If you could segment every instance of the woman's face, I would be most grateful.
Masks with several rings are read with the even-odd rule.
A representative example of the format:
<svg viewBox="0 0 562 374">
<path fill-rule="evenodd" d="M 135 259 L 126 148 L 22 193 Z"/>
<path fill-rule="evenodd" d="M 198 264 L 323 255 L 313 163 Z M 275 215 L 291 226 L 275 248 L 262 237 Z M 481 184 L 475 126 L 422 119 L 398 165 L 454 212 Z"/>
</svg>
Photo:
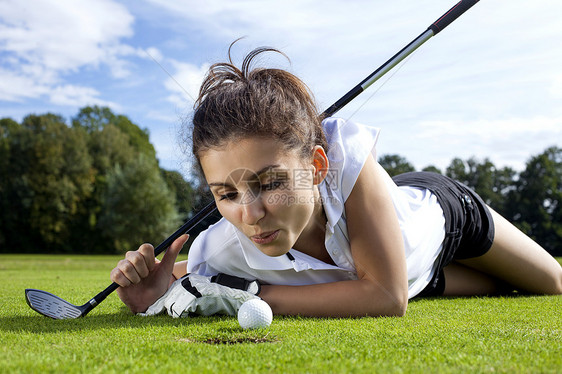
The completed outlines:
<svg viewBox="0 0 562 374">
<path fill-rule="evenodd" d="M 319 204 L 317 187 L 314 182 L 314 173 L 315 169 L 311 160 L 303 160 L 294 152 L 287 152 L 279 141 L 255 137 L 227 143 L 225 147 L 205 151 L 200 158 L 202 168 L 221 214 L 244 234 L 264 253 L 270 256 L 279 256 L 289 252 L 303 231 L 309 227 L 315 208 L 315 204 Z"/>
</svg>

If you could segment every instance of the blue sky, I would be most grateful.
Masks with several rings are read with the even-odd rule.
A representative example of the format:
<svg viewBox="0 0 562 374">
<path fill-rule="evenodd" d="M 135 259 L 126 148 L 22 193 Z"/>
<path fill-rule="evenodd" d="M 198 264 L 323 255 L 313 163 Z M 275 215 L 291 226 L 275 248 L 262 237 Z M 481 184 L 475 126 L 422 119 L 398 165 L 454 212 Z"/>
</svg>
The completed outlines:
<svg viewBox="0 0 562 374">
<path fill-rule="evenodd" d="M 194 0 L 175 1 L 157 0 L 0 0 L 0 117 L 10 117 L 19 121 L 27 114 L 53 112 L 70 119 L 85 105 L 106 105 L 148 130 L 162 167 L 188 173 L 189 168 L 177 137 L 183 120 L 189 116 L 202 77 L 210 64 L 224 60 L 230 42 L 244 36 L 232 52 L 236 61 L 253 48 L 265 45 L 283 50 L 291 58 L 291 63 L 275 57 L 262 59 L 263 63 L 285 68 L 302 78 L 312 88 L 321 109 L 326 108 L 423 31 L 454 4 L 455 0 L 349 0 L 310 0 L 262 1 Z M 521 169 L 530 157 L 553 145 L 562 146 L 562 2 L 549 0 L 482 0 L 445 30 L 427 42 L 402 65 L 388 74 L 337 115 L 382 128 L 378 146 L 379 154 L 399 153 L 419 168 L 432 164 L 444 169 L 453 157 L 488 157 L 497 165 Z"/>
</svg>

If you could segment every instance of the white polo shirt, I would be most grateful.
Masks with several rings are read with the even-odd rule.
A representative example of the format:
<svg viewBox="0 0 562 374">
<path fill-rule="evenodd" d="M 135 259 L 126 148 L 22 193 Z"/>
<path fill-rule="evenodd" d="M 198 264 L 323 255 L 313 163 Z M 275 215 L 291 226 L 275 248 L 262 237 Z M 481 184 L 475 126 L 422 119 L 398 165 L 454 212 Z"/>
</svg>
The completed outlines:
<svg viewBox="0 0 562 374">
<path fill-rule="evenodd" d="M 224 273 L 250 279 L 257 279 L 266 284 L 293 285 L 305 285 L 357 279 L 355 267 L 349 243 L 344 205 L 369 154 L 376 158 L 375 146 L 379 135 L 379 129 L 336 118 L 328 118 L 322 122 L 330 146 L 327 153 L 330 163 L 330 170 L 325 180 L 318 186 L 327 219 L 325 241 L 326 248 L 335 265 L 331 265 L 293 249 L 286 255 L 275 257 L 265 255 L 243 234 L 224 218 L 200 234 L 194 241 L 189 251 L 187 272 L 205 275 Z M 445 234 L 443 213 L 435 196 L 429 190 L 407 187 L 398 187 L 387 174 L 386 183 L 397 213 L 404 241 L 408 275 L 408 291 L 410 299 L 422 291 L 432 278 Z"/>
</svg>

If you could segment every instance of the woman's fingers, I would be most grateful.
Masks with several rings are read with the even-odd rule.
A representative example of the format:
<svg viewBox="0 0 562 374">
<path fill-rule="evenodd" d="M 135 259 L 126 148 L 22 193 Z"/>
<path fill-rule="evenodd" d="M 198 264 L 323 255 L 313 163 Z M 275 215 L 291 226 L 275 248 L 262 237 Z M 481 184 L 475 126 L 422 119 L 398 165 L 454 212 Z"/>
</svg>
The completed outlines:
<svg viewBox="0 0 562 374">
<path fill-rule="evenodd" d="M 184 245 L 187 241 L 189 237 L 189 234 L 184 234 L 174 241 L 167 250 L 162 259 L 161 265 L 168 271 L 169 269 L 169 274 L 171 275 L 173 268 L 175 262 L 180 252 Z"/>
<path fill-rule="evenodd" d="M 129 271 L 124 273 L 128 277 L 130 273 L 134 278 L 134 280 L 129 278 L 132 282 L 136 284 L 140 279 L 147 277 L 149 273 L 149 267 L 152 268 L 154 267 L 154 257 L 152 245 L 148 244 L 144 244 L 136 251 L 131 251 L 127 252 L 125 258 L 130 264 L 124 264 L 124 268 Z M 138 277 L 139 280 L 135 281 Z"/>
<path fill-rule="evenodd" d="M 113 269 L 110 274 L 110 279 L 114 282 L 118 284 L 122 287 L 126 287 L 132 285 L 136 280 L 137 284 L 140 279 L 137 273 L 135 277 L 133 270 L 134 268 L 128 260 L 124 259 L 119 261 L 116 268 Z"/>
<path fill-rule="evenodd" d="M 149 272 L 153 270 L 156 262 L 154 252 L 154 248 L 151 244 L 147 243 L 141 245 L 137 251 L 141 254 L 147 269 Z M 147 272 L 147 274 L 142 277 L 144 277 L 149 274 Z M 139 265 L 141 265 L 140 260 L 139 261 Z"/>
<path fill-rule="evenodd" d="M 137 251 L 131 251 L 127 252 L 124 259 L 118 262 L 117 266 L 111 272 L 110 276 L 111 280 L 123 287 L 126 287 L 135 284 L 139 284 L 144 278 L 148 277 L 155 268 L 155 264 L 160 263 L 155 257 L 154 252 L 154 247 L 150 244 L 146 243 L 141 245 Z M 168 249 L 165 254 L 161 262 L 162 269 L 158 273 L 167 274 L 168 279 L 172 272 L 175 261 L 178 255 L 189 236 L 185 234 L 176 239 Z"/>
<path fill-rule="evenodd" d="M 134 284 L 138 284 L 143 278 L 147 277 L 155 265 L 154 249 L 152 245 L 148 244 L 142 244 L 137 251 L 131 251 L 127 252 L 124 259 L 118 262 L 117 267 L 113 269 L 110 276 L 113 281 L 124 287 Z"/>
</svg>

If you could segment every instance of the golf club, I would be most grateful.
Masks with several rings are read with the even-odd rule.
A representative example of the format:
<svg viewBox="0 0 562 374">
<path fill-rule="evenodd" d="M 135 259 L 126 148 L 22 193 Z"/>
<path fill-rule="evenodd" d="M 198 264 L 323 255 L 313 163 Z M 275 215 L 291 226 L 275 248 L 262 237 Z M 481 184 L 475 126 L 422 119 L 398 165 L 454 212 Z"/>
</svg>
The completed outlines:
<svg viewBox="0 0 562 374">
<path fill-rule="evenodd" d="M 48 292 L 35 289 L 25 289 L 26 301 L 31 308 L 42 315 L 56 319 L 71 319 L 85 316 L 87 314 L 100 303 L 109 295 L 120 286 L 114 282 L 82 306 L 76 306 Z M 216 203 L 213 201 L 196 214 L 169 237 L 156 247 L 155 250 L 155 257 L 164 251 L 178 238 L 182 235 L 188 232 L 205 218 L 216 210 Z"/>
<path fill-rule="evenodd" d="M 445 28 L 480 0 L 462 0 L 431 25 L 421 34 L 341 98 L 324 112 L 321 116 L 330 117 L 342 108 L 409 55 L 425 42 Z M 71 319 L 85 316 L 108 296 L 120 286 L 114 282 L 82 306 L 76 306 L 48 292 L 35 289 L 25 289 L 27 304 L 34 310 L 43 315 L 56 319 Z M 216 210 L 216 202 L 211 202 L 169 237 L 154 249 L 157 256 L 164 251 L 179 237 L 189 231 L 207 216 Z"/>
<path fill-rule="evenodd" d="M 402 61 L 423 44 L 432 37 L 441 31 L 445 28 L 475 4 L 480 0 L 461 0 L 447 12 L 432 24 L 426 30 L 367 77 L 327 109 L 323 113 L 324 118 L 329 117 L 333 115 L 370 86 L 394 67 Z"/>
</svg>

